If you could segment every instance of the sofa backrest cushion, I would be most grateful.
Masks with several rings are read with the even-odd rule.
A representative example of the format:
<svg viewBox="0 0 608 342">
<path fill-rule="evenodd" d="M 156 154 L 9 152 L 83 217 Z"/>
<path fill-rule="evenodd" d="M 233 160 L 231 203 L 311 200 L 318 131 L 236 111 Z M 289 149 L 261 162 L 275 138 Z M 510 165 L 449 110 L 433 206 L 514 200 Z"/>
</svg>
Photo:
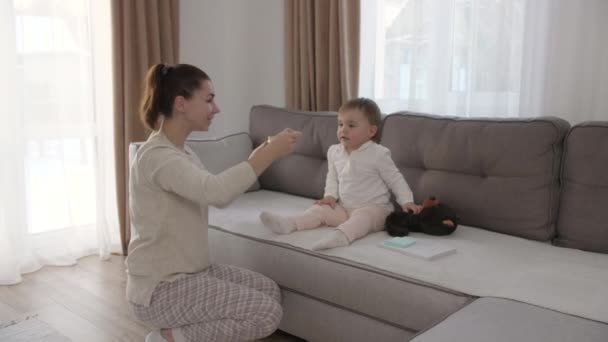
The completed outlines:
<svg viewBox="0 0 608 342">
<path fill-rule="evenodd" d="M 554 241 L 556 245 L 580 249 L 595 252 L 608 253 L 608 122 L 589 122 L 576 125 L 571 129 L 566 138 L 562 171 L 562 186 L 560 207 L 557 224 L 557 235 Z"/>
<path fill-rule="evenodd" d="M 463 224 L 540 241 L 549 240 L 554 236 L 559 194 L 559 173 L 563 139 L 570 125 L 566 121 L 556 118 L 514 119 L 464 119 L 402 112 L 390 115 L 383 121 L 381 143 L 391 150 L 393 159 L 405 177 L 413 192 L 417 203 L 430 195 L 437 196 L 440 201 L 453 207 Z"/>
<path fill-rule="evenodd" d="M 258 178 L 263 189 L 278 191 L 311 198 L 319 198 L 323 197 L 327 168 L 327 161 L 326 157 L 327 151 L 331 145 L 338 143 L 336 135 L 337 125 L 336 112 L 310 112 L 290 110 L 264 105 L 252 107 L 250 114 L 250 134 L 254 147 L 264 142 L 267 137 L 278 133 L 288 127 L 302 132 L 302 137 L 296 145 L 294 153 L 275 162 Z"/>
</svg>

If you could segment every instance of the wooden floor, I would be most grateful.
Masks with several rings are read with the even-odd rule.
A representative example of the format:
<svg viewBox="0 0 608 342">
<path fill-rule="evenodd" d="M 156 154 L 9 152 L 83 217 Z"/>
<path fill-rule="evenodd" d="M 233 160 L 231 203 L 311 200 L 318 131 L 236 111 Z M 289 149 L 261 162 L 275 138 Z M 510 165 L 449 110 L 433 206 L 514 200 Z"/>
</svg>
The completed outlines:
<svg viewBox="0 0 608 342">
<path fill-rule="evenodd" d="M 76 342 L 143 341 L 150 329 L 136 320 L 130 312 L 125 296 L 126 275 L 124 265 L 124 257 L 113 255 L 110 261 L 102 261 L 97 257 L 82 258 L 76 266 L 62 267 L 45 267 L 41 270 L 24 276 L 24 281 L 18 285 L 8 286 L 0 286 L 0 323 L 6 322 L 26 316 L 33 315 L 52 326 L 57 331 Z M 278 332 L 263 342 L 294 342 L 303 340 Z"/>
</svg>

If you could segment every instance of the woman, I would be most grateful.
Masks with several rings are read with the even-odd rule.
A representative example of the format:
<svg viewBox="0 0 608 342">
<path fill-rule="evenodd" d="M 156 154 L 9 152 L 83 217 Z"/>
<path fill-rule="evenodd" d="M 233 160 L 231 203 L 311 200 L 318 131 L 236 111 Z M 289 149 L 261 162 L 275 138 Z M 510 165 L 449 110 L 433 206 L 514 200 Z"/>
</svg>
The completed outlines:
<svg viewBox="0 0 608 342">
<path fill-rule="evenodd" d="M 208 205 L 225 206 L 250 187 L 261 173 L 275 160 L 290 152 L 300 133 L 287 129 L 253 151 L 249 159 L 217 175 L 210 174 L 193 152 L 184 143 L 190 132 L 197 130 L 206 131 L 219 110 L 215 100 L 214 87 L 208 75 L 194 66 L 183 64 L 172 66 L 160 64 L 152 67 L 147 74 L 141 108 L 141 119 L 153 132 L 139 150 L 131 166 L 130 184 L 130 216 L 134 234 L 126 261 L 128 275 L 127 286 L 127 297 L 138 319 L 158 329 L 148 335 L 145 341 L 241 341 L 258 339 L 271 334 L 277 327 L 282 315 L 279 289 L 273 281 L 257 273 L 228 265 L 211 265 L 209 261 L 208 230 Z"/>
</svg>

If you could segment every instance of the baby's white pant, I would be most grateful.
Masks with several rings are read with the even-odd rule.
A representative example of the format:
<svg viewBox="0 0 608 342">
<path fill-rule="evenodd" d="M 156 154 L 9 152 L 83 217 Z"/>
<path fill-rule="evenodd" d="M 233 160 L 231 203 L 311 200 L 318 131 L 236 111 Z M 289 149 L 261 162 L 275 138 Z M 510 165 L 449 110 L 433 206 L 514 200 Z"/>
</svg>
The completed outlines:
<svg viewBox="0 0 608 342">
<path fill-rule="evenodd" d="M 313 205 L 300 215 L 289 217 L 296 225 L 297 230 L 304 230 L 317 228 L 325 225 L 339 229 L 345 234 L 350 243 L 365 236 L 372 232 L 380 231 L 384 229 L 386 217 L 391 213 L 383 206 L 368 206 L 355 209 L 346 209 L 341 206 L 336 204 L 335 208 L 325 205 Z"/>
</svg>

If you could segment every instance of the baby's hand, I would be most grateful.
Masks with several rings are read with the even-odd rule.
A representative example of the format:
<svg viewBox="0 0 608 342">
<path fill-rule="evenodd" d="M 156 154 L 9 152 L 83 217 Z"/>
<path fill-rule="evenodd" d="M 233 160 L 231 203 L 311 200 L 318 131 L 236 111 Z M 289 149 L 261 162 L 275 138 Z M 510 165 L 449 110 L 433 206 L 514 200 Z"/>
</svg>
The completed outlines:
<svg viewBox="0 0 608 342">
<path fill-rule="evenodd" d="M 404 212 L 410 212 L 414 214 L 419 214 L 421 211 L 423 207 L 412 202 L 407 202 L 409 203 L 406 203 L 401 206 Z"/>
<path fill-rule="evenodd" d="M 314 204 L 321 205 L 328 205 L 333 209 L 335 209 L 335 204 L 336 206 L 337 199 L 331 196 L 326 196 L 322 199 L 318 200 L 314 202 Z"/>
</svg>

